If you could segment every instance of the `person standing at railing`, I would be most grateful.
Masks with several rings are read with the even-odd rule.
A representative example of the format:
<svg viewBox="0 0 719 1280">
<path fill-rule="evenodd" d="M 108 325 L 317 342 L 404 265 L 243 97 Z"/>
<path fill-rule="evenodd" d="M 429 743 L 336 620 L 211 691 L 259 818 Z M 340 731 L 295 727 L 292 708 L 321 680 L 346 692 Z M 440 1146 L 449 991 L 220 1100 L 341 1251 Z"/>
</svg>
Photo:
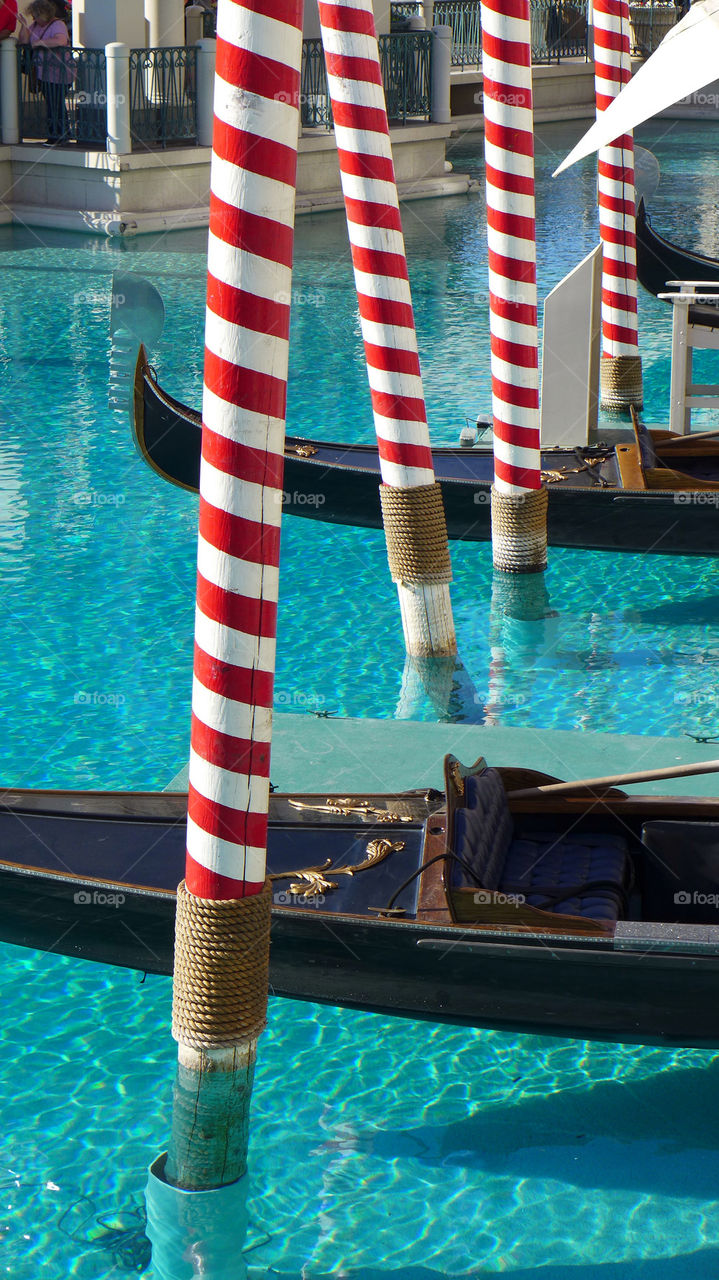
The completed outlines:
<svg viewBox="0 0 719 1280">
<path fill-rule="evenodd" d="M 47 129 L 47 144 L 53 145 L 68 140 L 68 121 L 65 97 L 69 85 L 73 83 L 75 75 L 67 27 L 61 19 L 57 18 L 55 0 L 33 0 L 26 11 L 31 23 L 20 14 L 19 43 L 30 45 L 39 88 L 45 98 Z"/>
<path fill-rule="evenodd" d="M 0 0 L 0 41 L 14 35 L 18 20 L 18 11 L 17 0 Z"/>
</svg>

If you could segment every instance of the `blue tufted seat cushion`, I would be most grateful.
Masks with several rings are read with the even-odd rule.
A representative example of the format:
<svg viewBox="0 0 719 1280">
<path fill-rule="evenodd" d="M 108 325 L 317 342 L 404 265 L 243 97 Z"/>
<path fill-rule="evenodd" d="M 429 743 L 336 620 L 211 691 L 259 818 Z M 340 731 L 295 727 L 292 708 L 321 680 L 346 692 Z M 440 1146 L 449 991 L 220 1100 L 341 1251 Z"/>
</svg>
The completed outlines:
<svg viewBox="0 0 719 1280">
<path fill-rule="evenodd" d="M 465 779 L 465 807 L 455 810 L 452 850 L 460 860 L 452 865 L 452 884 L 523 896 L 527 905 L 556 913 L 576 915 L 611 923 L 625 913 L 625 887 L 628 865 L 628 850 L 624 838 L 602 833 L 523 833 L 521 838 L 514 838 L 514 827 L 501 779 L 495 771 L 490 769 Z"/>
</svg>

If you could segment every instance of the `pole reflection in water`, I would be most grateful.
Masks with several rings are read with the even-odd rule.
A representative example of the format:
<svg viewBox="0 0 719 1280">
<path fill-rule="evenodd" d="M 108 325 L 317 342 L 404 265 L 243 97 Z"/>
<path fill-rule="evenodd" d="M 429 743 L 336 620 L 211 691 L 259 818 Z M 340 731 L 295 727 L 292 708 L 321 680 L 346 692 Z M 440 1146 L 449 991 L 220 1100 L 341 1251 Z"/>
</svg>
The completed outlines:
<svg viewBox="0 0 719 1280">
<path fill-rule="evenodd" d="M 156 1280 L 190 1280 L 201 1275 L 206 1280 L 245 1280 L 247 1269 L 242 1253 L 247 1237 L 247 1200 L 249 1181 L 247 1176 L 229 1185 L 204 1192 L 188 1192 L 170 1185 L 163 1178 L 165 1159 L 164 1153 L 151 1165 L 146 1189 L 147 1235 L 152 1245 L 152 1273 Z"/>
<path fill-rule="evenodd" d="M 484 709 L 484 724 L 493 727 L 502 726 L 508 708 L 529 707 L 535 678 L 545 655 L 556 647 L 559 630 L 560 615 L 550 608 L 545 572 L 514 574 L 495 570 L 493 575 L 489 633 L 490 659 L 487 703 Z"/>
</svg>

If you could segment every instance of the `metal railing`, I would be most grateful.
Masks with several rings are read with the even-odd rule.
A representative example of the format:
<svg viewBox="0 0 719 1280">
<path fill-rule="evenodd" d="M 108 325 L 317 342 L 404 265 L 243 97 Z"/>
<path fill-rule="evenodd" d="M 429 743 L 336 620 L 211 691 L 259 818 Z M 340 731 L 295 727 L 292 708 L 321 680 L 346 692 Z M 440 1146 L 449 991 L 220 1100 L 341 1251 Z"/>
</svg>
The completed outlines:
<svg viewBox="0 0 719 1280">
<path fill-rule="evenodd" d="M 588 60 L 586 5 L 580 0 L 530 0 L 532 59 L 534 63 L 560 62 L 562 58 L 582 57 Z M 481 43 L 480 0 L 434 0 L 434 23 L 451 26 L 453 33 L 452 65 L 457 68 L 481 68 Z"/>
<path fill-rule="evenodd" d="M 629 3 L 630 23 L 630 39 L 633 53 L 646 57 L 653 53 L 669 30 L 674 26 L 680 13 L 673 3 Z"/>
<path fill-rule="evenodd" d="M 407 29 L 407 22 L 411 18 L 423 15 L 423 8 L 421 0 L 409 0 L 409 2 L 401 2 L 391 3 L 390 8 L 390 33 L 401 32 Z"/>
<path fill-rule="evenodd" d="M 452 65 L 460 68 L 481 66 L 481 38 L 480 5 L 479 0 L 435 0 L 434 9 L 434 22 L 439 25 L 449 25 L 453 32 Z"/>
<path fill-rule="evenodd" d="M 388 115 L 391 121 L 405 122 L 410 118 L 428 119 L 431 112 L 431 35 L 428 31 L 392 33 L 378 36 L 379 54 Z M 322 44 L 320 39 L 303 40 L 303 52 L 301 78 L 301 114 L 303 127 L 332 127 L 332 117 Z"/>
<path fill-rule="evenodd" d="M 130 51 L 130 124 L 133 147 L 164 147 L 173 142 L 197 142 L 197 47 L 180 46 L 168 48 L 134 49 Z"/>
<path fill-rule="evenodd" d="M 74 142 L 84 146 L 105 148 L 106 142 L 106 62 L 104 49 L 92 49 L 65 47 L 31 50 L 27 44 L 17 48 L 18 72 L 19 135 L 21 141 L 46 140 L 56 142 Z"/>
</svg>

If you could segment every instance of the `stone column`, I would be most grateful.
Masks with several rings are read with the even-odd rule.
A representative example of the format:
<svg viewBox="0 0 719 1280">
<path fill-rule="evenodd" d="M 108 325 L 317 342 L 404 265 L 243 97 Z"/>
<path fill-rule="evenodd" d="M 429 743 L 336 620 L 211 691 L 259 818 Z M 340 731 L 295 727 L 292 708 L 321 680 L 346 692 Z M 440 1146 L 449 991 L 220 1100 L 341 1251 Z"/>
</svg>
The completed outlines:
<svg viewBox="0 0 719 1280">
<path fill-rule="evenodd" d="M 215 72 L 217 40 L 208 38 L 203 38 L 197 42 L 198 53 L 197 72 L 197 141 L 200 146 L 212 146 L 213 136 L 213 107 Z"/>
<path fill-rule="evenodd" d="M 184 18 L 184 7 L 183 0 L 144 0 L 147 31 L 147 48 L 185 46 Z"/>
<path fill-rule="evenodd" d="M 450 93 L 451 83 L 451 65 L 453 34 L 451 26 L 442 25 L 431 28 L 433 40 L 432 55 L 431 102 L 431 123 L 445 124 L 451 121 Z"/>
<path fill-rule="evenodd" d="M 72 8 L 72 45 L 87 48 L 104 48 L 108 43 L 121 42 L 126 44 L 131 48 L 144 47 L 146 38 L 145 27 L 144 0 L 74 0 Z"/>
<path fill-rule="evenodd" d="M 2 123 L 2 144 L 13 145 L 20 142 L 18 99 L 17 41 L 13 36 L 0 43 L 0 107 Z"/>
</svg>

